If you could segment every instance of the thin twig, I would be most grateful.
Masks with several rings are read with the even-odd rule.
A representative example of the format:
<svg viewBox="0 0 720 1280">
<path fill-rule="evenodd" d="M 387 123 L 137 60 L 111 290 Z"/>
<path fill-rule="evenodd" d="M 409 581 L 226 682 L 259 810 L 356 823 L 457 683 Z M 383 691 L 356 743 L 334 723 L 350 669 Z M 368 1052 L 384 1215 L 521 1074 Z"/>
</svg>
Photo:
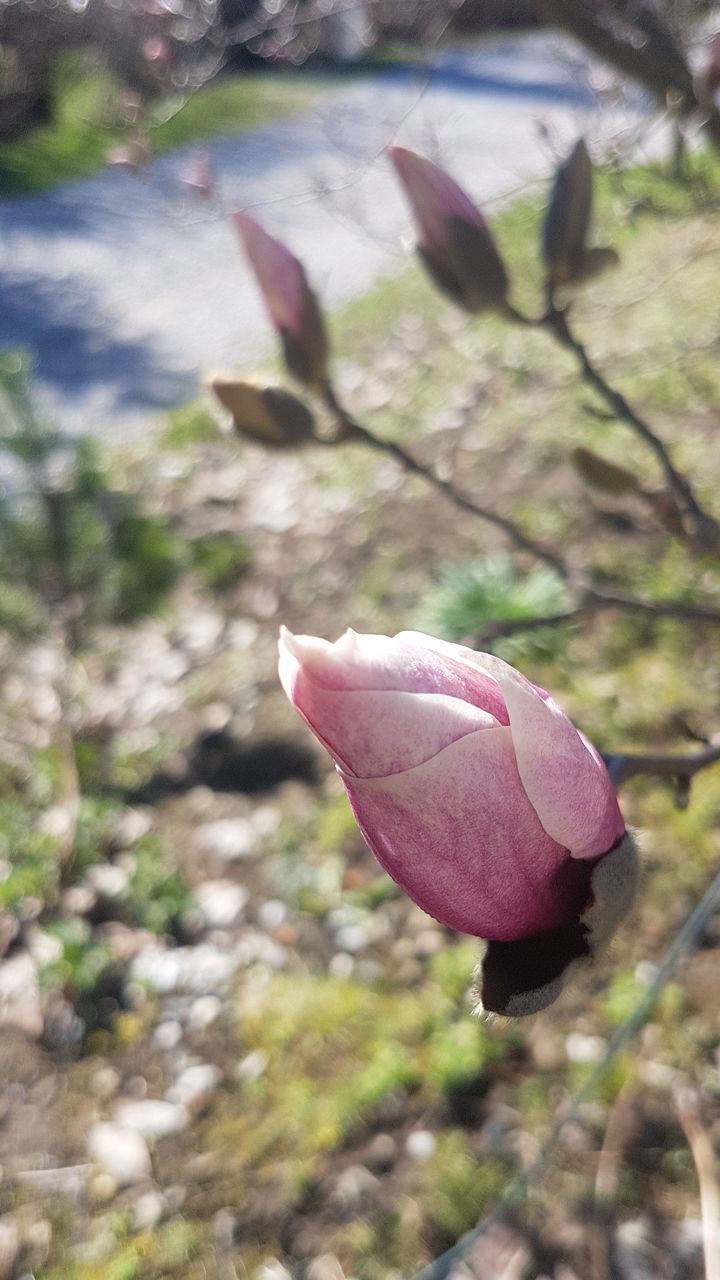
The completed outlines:
<svg viewBox="0 0 720 1280">
<path fill-rule="evenodd" d="M 381 439 L 370 430 L 353 419 L 339 400 L 333 387 L 329 384 L 323 389 L 325 402 L 335 418 L 340 439 L 345 442 L 359 442 L 394 458 L 407 472 L 421 477 L 451 500 L 455 506 L 472 514 L 502 531 L 518 549 L 531 555 L 547 564 L 566 581 L 571 575 L 568 566 L 560 556 L 525 534 L 513 521 L 477 503 L 459 489 L 450 481 L 442 478 L 432 469 L 419 461 L 399 444 Z"/>
<path fill-rule="evenodd" d="M 669 487 L 682 509 L 686 511 L 693 528 L 698 549 L 716 552 L 720 547 L 720 525 L 702 508 L 689 481 L 675 466 L 667 448 L 645 420 L 633 408 L 624 396 L 610 385 L 592 362 L 584 345 L 575 335 L 569 326 L 567 309 L 558 309 L 553 303 L 540 322 L 563 346 L 574 354 L 579 364 L 583 378 L 606 402 L 616 418 L 624 422 L 633 429 L 654 453 L 664 473 Z M 526 320 L 519 315 L 515 318 Z"/>
<path fill-rule="evenodd" d="M 567 609 L 554 614 L 526 619 L 499 620 L 487 624 L 479 638 L 487 640 L 520 631 L 565 624 L 586 615 L 608 610 L 644 615 L 654 618 L 672 617 L 688 621 L 720 623 L 720 608 L 682 601 L 647 601 L 609 591 L 590 581 L 584 581 L 573 572 L 561 556 L 525 534 L 515 522 L 480 504 L 456 487 L 452 481 L 441 478 L 433 469 L 418 460 L 396 442 L 382 439 L 352 417 L 340 400 L 332 384 L 328 382 L 322 387 L 322 396 L 335 421 L 336 435 L 323 443 L 355 442 L 361 443 L 396 460 L 409 473 L 419 476 L 445 495 L 455 506 L 500 529 L 519 550 L 529 554 L 551 567 L 566 583 L 577 601 Z M 520 313 L 512 312 L 520 322 L 529 323 Z"/>
<path fill-rule="evenodd" d="M 663 988 L 681 961 L 696 949 L 707 924 L 720 905 L 720 871 L 708 887 L 700 902 L 689 916 L 656 970 L 653 978 L 633 1011 L 618 1027 L 606 1046 L 605 1052 L 555 1123 L 533 1162 L 510 1182 L 499 1204 L 491 1215 L 485 1218 L 450 1249 L 438 1257 L 415 1276 L 414 1280 L 447 1280 L 455 1264 L 467 1257 L 474 1243 L 508 1208 L 521 1206 L 526 1200 L 529 1187 L 542 1173 L 566 1124 L 576 1117 L 579 1109 L 593 1094 L 604 1078 L 608 1067 L 617 1055 L 646 1023 Z"/>
<path fill-rule="evenodd" d="M 720 761 L 720 734 L 714 736 L 702 750 L 679 754 L 655 753 L 642 753 L 628 754 L 612 753 L 604 757 L 610 776 L 616 788 L 633 777 L 644 775 L 673 778 L 687 787 L 698 773 Z"/>
<path fill-rule="evenodd" d="M 473 637 L 474 646 L 479 648 L 493 640 L 520 633 L 569 624 L 599 613 L 614 611 L 657 619 L 669 618 L 700 623 L 720 624 L 720 608 L 681 600 L 648 601 L 607 591 L 592 584 L 585 584 L 580 602 L 576 605 L 552 614 L 510 619 L 495 619 L 486 623 Z"/>
<path fill-rule="evenodd" d="M 701 1119 L 699 1098 L 696 1090 L 685 1085 L 675 1089 L 673 1093 L 678 1118 L 685 1134 L 695 1163 L 699 1187 L 705 1272 L 705 1280 L 720 1280 L 720 1190 L 718 1185 L 715 1156 L 712 1144 Z"/>
<path fill-rule="evenodd" d="M 631 1079 L 620 1088 L 611 1108 L 597 1165 L 594 1189 L 592 1221 L 590 1225 L 590 1260 L 591 1280 L 612 1280 L 613 1228 L 617 1198 L 619 1177 L 624 1151 L 628 1144 L 633 1102 L 635 1097 L 636 1083 Z"/>
</svg>

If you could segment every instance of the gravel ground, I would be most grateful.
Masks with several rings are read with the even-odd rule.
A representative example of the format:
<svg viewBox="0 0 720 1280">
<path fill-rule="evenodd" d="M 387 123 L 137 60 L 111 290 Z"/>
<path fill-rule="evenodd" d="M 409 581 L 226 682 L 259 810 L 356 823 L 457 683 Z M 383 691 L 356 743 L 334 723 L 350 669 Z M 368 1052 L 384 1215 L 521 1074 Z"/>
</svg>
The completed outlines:
<svg viewBox="0 0 720 1280">
<path fill-rule="evenodd" d="M 196 204 L 181 180 L 188 153 L 176 153 L 160 161 L 142 178 L 109 171 L 37 197 L 0 202 L 0 345 L 24 345 L 36 354 L 40 387 L 64 429 L 105 432 L 109 421 L 118 434 L 145 429 L 158 411 L 193 396 L 204 369 L 247 362 L 268 344 L 268 330 L 253 284 L 237 250 L 226 208 L 251 207 L 300 253 L 325 301 L 333 307 L 366 290 L 374 279 L 399 267 L 407 215 L 382 152 L 396 138 L 441 157 L 486 204 L 512 195 L 548 170 L 548 145 L 542 123 L 564 139 L 583 129 L 592 138 L 619 138 L 643 120 L 641 102 L 620 106 L 605 75 L 559 36 L 537 35 L 492 40 L 474 51 L 438 53 L 430 70 L 410 68 L 349 80 L 346 86 L 325 96 L 315 110 L 242 136 L 218 140 L 210 146 L 218 193 L 209 205 Z"/>
</svg>

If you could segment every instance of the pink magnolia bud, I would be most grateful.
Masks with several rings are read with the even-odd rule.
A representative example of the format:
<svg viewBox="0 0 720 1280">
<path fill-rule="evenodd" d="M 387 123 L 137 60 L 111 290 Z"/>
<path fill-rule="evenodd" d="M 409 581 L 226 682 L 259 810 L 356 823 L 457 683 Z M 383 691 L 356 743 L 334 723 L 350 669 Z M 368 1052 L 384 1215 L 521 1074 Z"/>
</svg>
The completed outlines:
<svg viewBox="0 0 720 1280">
<path fill-rule="evenodd" d="M 281 630 L 280 677 L 289 699 L 334 759 L 365 841 L 384 868 L 415 902 L 442 924 L 486 940 L 481 991 L 484 1008 L 514 1016 L 538 1010 L 556 998 L 569 963 L 589 960 L 607 941 L 629 908 L 634 892 L 636 858 L 603 760 L 551 697 L 499 658 L 408 631 L 392 638 L 348 632 L 334 644 Z"/>
<path fill-rule="evenodd" d="M 507 298 L 508 280 L 504 265 L 480 211 L 467 194 L 449 175 L 425 158 L 403 147 L 393 146 L 388 153 L 402 184 L 416 223 L 419 253 L 434 282 L 455 301 L 472 312 L 491 307 L 503 307 Z"/>
<path fill-rule="evenodd" d="M 258 283 L 271 321 L 281 339 L 285 361 L 290 372 L 307 386 L 317 386 L 327 379 L 328 346 L 322 316 L 316 297 L 308 285 L 304 269 L 296 257 L 279 241 L 266 232 L 262 226 L 245 213 L 237 212 L 233 217 L 245 251 Z"/>
</svg>

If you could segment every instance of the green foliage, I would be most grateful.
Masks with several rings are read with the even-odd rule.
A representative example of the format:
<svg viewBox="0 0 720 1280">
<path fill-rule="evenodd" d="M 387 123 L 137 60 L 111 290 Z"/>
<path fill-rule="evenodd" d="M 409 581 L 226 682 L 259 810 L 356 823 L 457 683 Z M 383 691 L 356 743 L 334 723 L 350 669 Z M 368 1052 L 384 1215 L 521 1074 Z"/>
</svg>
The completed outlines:
<svg viewBox="0 0 720 1280">
<path fill-rule="evenodd" d="M 58 871 L 57 848 L 53 838 L 37 829 L 37 815 L 24 798 L 12 798 L 0 798 L 0 857 L 8 869 L 0 883 L 0 907 L 18 910 L 25 898 L 32 897 L 44 899 L 52 893 L 57 885 Z"/>
<path fill-rule="evenodd" d="M 417 623 L 420 629 L 456 641 L 470 638 L 488 624 L 499 621 L 520 621 L 564 611 L 570 602 L 561 579 L 550 568 L 538 567 L 519 577 L 510 555 L 499 553 L 481 561 L 450 566 L 445 569 L 436 585 L 429 590 L 422 604 Z M 512 662 L 550 661 L 560 656 L 567 642 L 567 628 L 548 627 L 499 639 L 488 644 L 492 651 Z"/>
<path fill-rule="evenodd" d="M 436 1149 L 432 1158 L 420 1165 L 416 1179 L 416 1195 L 423 1215 L 447 1243 L 453 1242 L 473 1226 L 482 1215 L 500 1196 L 507 1180 L 507 1168 L 498 1158 L 485 1154 L 480 1158 L 474 1154 L 468 1136 L 456 1130 L 438 1135 Z"/>
<path fill-rule="evenodd" d="M 122 89 L 114 77 L 86 55 L 70 54 L 58 59 L 51 89 L 51 123 L 39 126 L 17 141 L 0 143 L 0 189 L 8 195 L 30 194 L 90 174 L 104 167 L 109 149 L 122 141 L 128 132 L 122 122 L 120 108 Z M 323 87 L 305 74 L 275 72 L 223 77 L 191 94 L 187 99 L 166 100 L 154 109 L 150 122 L 150 141 L 154 152 L 159 154 L 224 134 L 238 133 L 309 106 Z"/>
<path fill-rule="evenodd" d="M 155 836 L 147 835 L 134 847 L 135 867 L 131 876 L 127 892 L 121 899 L 129 913 L 135 927 L 144 928 L 159 936 L 170 932 L 191 905 L 190 891 L 182 879 L 168 868 L 168 864 L 160 843 Z"/>
<path fill-rule="evenodd" d="M 217 419 L 202 402 L 193 401 L 168 412 L 165 428 L 162 433 L 162 445 L 169 450 L 180 450 L 218 438 L 221 434 Z"/>
<path fill-rule="evenodd" d="M 33 408 L 27 360 L 20 353 L 7 353 L 0 362 L 0 446 L 24 466 L 26 479 L 24 494 L 0 505 L 0 556 L 3 567 L 0 582 L 0 602 L 7 601 L 4 611 L 9 622 L 15 621 L 17 630 L 27 630 L 33 619 L 28 591 L 50 608 L 60 600 L 67 604 L 73 597 L 81 602 L 82 622 L 128 621 L 159 609 L 177 580 L 183 566 L 182 548 L 163 518 L 142 512 L 137 496 L 113 489 L 97 444 L 88 438 L 65 441 L 36 417 Z M 61 449 L 66 456 L 62 481 L 50 480 L 48 462 Z"/>
<path fill-rule="evenodd" d="M 50 921 L 47 931 L 61 943 L 61 952 L 58 958 L 45 966 L 41 976 L 44 986 L 59 986 L 76 995 L 93 992 L 110 961 L 110 952 L 106 943 L 94 941 L 91 927 L 87 921 L 74 917 Z"/>
<path fill-rule="evenodd" d="M 252 555 L 247 543 L 229 531 L 220 531 L 215 533 L 209 533 L 193 539 L 190 544 L 190 556 L 193 567 L 200 573 L 209 588 L 215 591 L 222 592 L 230 589 L 249 567 Z"/>
</svg>

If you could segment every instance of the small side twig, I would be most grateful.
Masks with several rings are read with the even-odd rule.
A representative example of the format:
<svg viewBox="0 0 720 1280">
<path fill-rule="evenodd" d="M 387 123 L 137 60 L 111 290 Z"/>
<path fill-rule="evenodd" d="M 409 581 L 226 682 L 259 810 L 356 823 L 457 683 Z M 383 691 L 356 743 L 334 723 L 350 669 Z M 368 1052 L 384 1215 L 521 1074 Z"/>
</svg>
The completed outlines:
<svg viewBox="0 0 720 1280">
<path fill-rule="evenodd" d="M 642 775 L 671 778 L 686 792 L 695 776 L 700 772 L 720 761 L 720 733 L 711 738 L 703 749 L 691 752 L 674 754 L 664 753 L 612 753 L 604 756 L 612 781 L 616 788 L 634 777 Z"/>
<path fill-rule="evenodd" d="M 720 609 L 712 606 L 677 600 L 646 601 L 639 598 L 616 594 L 591 583 L 584 585 L 579 603 L 553 614 L 511 619 L 498 619 L 487 622 L 473 637 L 474 646 L 479 648 L 493 640 L 520 633 L 569 624 L 599 613 L 614 611 L 656 619 L 668 618 L 716 625 L 720 624 Z"/>
</svg>

